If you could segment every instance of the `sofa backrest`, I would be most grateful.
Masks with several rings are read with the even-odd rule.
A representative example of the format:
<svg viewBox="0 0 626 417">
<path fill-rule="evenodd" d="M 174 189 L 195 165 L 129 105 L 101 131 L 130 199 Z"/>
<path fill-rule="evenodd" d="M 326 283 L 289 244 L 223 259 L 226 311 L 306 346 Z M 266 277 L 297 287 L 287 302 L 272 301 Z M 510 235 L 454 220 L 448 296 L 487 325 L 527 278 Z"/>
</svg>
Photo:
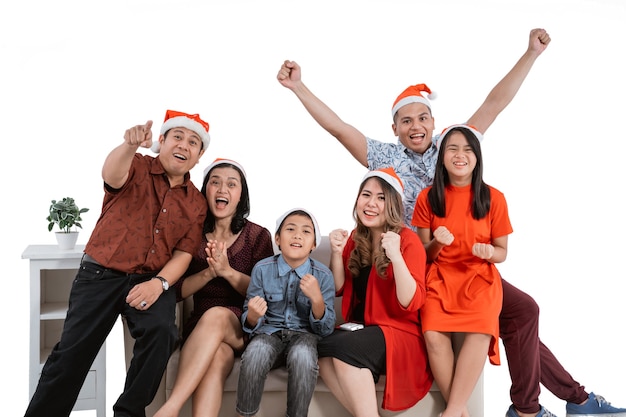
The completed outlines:
<svg viewBox="0 0 626 417">
<path fill-rule="evenodd" d="M 311 254 L 311 257 L 321 262 L 328 267 L 329 264 L 331 252 L 329 240 L 329 236 L 322 236 L 320 246 L 315 249 Z"/>
</svg>

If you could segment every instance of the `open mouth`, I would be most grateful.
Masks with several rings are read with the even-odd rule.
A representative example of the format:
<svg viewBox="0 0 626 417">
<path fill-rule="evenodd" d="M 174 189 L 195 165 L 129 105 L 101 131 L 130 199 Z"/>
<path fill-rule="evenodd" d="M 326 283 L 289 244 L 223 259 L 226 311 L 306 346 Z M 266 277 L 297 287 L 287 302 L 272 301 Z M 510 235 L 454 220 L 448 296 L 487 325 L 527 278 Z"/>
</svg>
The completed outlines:
<svg viewBox="0 0 626 417">
<path fill-rule="evenodd" d="M 218 207 L 222 207 L 222 208 L 229 204 L 229 202 L 227 199 L 223 198 L 216 198 L 216 204 Z"/>
</svg>

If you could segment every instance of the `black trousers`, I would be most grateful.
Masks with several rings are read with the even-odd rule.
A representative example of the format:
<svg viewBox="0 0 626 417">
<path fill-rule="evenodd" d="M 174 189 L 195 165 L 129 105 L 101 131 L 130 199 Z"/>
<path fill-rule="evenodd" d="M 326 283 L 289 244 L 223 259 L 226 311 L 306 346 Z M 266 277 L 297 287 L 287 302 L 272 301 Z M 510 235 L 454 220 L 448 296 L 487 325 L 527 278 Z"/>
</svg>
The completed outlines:
<svg viewBox="0 0 626 417">
<path fill-rule="evenodd" d="M 152 278 L 155 274 L 126 274 L 108 269 L 94 263 L 83 260 L 73 283 L 69 299 L 69 306 L 60 341 L 56 344 L 45 364 L 36 389 L 24 417 L 67 417 L 71 412 L 90 367 L 120 314 L 125 316 L 131 334 L 135 341 L 133 356 L 126 378 L 124 389 L 114 406 L 114 417 L 145 417 L 145 407 L 150 404 L 157 390 L 168 361 L 177 341 L 178 333 L 175 323 L 175 313 L 176 297 L 174 291 L 165 291 L 149 309 L 141 311 L 131 307 L 124 301 L 132 286 Z"/>
</svg>

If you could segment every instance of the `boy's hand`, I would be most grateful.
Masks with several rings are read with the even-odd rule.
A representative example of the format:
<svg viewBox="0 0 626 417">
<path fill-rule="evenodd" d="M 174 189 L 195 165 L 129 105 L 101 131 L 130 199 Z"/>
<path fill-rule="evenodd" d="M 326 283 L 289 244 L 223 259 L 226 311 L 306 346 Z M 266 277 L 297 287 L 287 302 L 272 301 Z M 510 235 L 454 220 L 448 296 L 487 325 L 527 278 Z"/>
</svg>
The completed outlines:
<svg viewBox="0 0 626 417">
<path fill-rule="evenodd" d="M 323 298 L 321 291 L 318 280 L 311 274 L 306 274 L 300 281 L 300 288 L 303 293 L 313 302 L 316 300 L 324 299 Z"/>
<path fill-rule="evenodd" d="M 306 274 L 300 281 L 300 288 L 303 293 L 310 299 L 311 303 L 311 313 L 315 319 L 320 320 L 324 316 L 325 312 L 325 302 L 320 288 L 319 283 L 315 276 L 311 274 Z"/>
<path fill-rule="evenodd" d="M 267 301 L 259 296 L 255 296 L 248 301 L 248 314 L 246 319 L 250 327 L 255 327 L 259 319 L 264 316 L 267 310 Z"/>
</svg>

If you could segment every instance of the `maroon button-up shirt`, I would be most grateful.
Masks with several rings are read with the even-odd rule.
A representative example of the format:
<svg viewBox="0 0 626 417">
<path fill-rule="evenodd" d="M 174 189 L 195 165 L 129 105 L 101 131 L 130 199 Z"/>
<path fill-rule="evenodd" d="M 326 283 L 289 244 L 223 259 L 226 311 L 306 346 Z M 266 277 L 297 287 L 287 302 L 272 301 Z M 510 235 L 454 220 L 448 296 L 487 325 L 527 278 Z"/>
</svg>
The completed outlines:
<svg viewBox="0 0 626 417">
<path fill-rule="evenodd" d="M 203 223 L 207 212 L 207 203 L 205 198 L 191 181 L 188 172 L 185 176 L 183 184 L 171 188 L 163 167 L 158 157 L 154 157 L 137 153 L 133 159 L 128 179 L 121 189 L 113 189 L 104 183 L 105 194 L 101 214 L 84 251 L 105 267 L 129 273 L 159 272 L 171 258 L 175 248 L 193 255 L 201 243 Z"/>
</svg>

